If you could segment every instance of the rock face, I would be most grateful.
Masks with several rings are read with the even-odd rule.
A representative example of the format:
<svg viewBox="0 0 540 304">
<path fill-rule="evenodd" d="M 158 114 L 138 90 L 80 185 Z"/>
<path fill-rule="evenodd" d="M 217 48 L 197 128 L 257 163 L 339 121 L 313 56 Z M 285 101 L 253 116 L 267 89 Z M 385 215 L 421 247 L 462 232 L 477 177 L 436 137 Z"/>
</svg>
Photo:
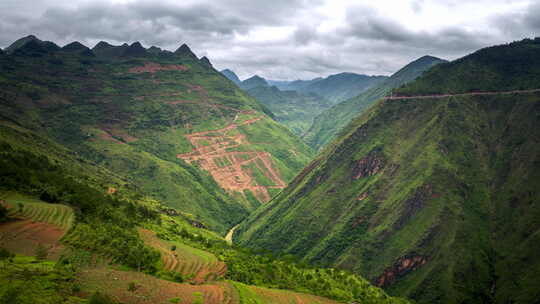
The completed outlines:
<svg viewBox="0 0 540 304">
<path fill-rule="evenodd" d="M 376 280 L 376 285 L 380 287 L 385 287 L 392 284 L 401 277 L 412 271 L 414 271 L 418 268 L 422 266 L 427 263 L 427 258 L 423 256 L 411 254 L 407 256 L 400 258 L 390 267 L 386 269 L 382 275 Z"/>
<path fill-rule="evenodd" d="M 356 180 L 357 179 L 368 177 L 377 174 L 384 166 L 384 162 L 381 156 L 380 156 L 375 153 L 373 153 L 355 162 L 354 167 L 352 171 L 352 178 Z"/>
</svg>

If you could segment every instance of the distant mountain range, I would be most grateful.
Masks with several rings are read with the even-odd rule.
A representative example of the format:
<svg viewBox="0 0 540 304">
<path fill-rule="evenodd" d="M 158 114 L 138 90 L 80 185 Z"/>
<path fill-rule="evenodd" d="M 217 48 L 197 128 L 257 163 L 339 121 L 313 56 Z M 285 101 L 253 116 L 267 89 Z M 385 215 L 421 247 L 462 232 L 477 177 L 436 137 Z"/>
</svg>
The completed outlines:
<svg viewBox="0 0 540 304">
<path fill-rule="evenodd" d="M 325 78 L 316 78 L 311 80 L 281 81 L 267 80 L 257 75 L 241 81 L 233 71 L 227 69 L 220 72 L 249 94 L 257 99 L 274 113 L 276 119 L 288 127 L 296 134 L 302 136 L 312 125 L 315 117 L 333 105 L 351 96 L 355 96 L 386 79 L 386 76 L 369 76 L 350 73 L 343 73 L 329 76 Z"/>
</svg>

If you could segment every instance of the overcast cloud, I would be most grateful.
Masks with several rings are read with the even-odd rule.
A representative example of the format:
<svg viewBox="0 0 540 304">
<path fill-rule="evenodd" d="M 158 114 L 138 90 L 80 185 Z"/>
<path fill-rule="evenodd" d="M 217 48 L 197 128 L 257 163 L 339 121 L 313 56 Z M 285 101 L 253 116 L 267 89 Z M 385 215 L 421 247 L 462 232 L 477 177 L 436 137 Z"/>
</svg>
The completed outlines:
<svg viewBox="0 0 540 304">
<path fill-rule="evenodd" d="M 482 47 L 540 35 L 540 0 L 409 0 L 348 1 L 344 0 L 180 0 L 133 0 L 97 1 L 81 0 L 0 0 L 0 47 L 4 48 L 20 37 L 33 34 L 44 40 L 50 40 L 62 45 L 77 40 L 91 47 L 101 40 L 116 44 L 139 41 L 146 47 L 154 45 L 171 50 L 186 42 L 198 56 L 207 55 L 217 69 L 230 68 L 242 78 L 257 74 L 269 79 L 307 79 L 346 71 L 367 74 L 391 74 L 407 63 L 424 55 L 432 55 L 447 59 L 455 59 Z"/>
</svg>

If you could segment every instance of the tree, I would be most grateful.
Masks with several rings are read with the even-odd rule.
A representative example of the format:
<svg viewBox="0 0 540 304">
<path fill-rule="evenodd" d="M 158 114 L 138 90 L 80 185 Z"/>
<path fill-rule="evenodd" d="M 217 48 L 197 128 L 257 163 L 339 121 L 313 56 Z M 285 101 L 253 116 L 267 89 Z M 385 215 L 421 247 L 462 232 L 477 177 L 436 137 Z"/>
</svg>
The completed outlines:
<svg viewBox="0 0 540 304">
<path fill-rule="evenodd" d="M 44 246 L 42 244 L 38 244 L 38 245 L 35 251 L 36 259 L 41 261 L 46 259 L 48 255 L 48 249 Z"/>
<path fill-rule="evenodd" d="M 8 211 L 4 206 L 0 204 L 0 222 L 2 222 L 8 219 L 7 218 Z"/>
<path fill-rule="evenodd" d="M 3 248 L 0 248 L 0 261 L 2 261 L 3 265 L 4 269 L 5 267 L 5 261 L 13 258 L 15 255 L 7 250 Z"/>
</svg>

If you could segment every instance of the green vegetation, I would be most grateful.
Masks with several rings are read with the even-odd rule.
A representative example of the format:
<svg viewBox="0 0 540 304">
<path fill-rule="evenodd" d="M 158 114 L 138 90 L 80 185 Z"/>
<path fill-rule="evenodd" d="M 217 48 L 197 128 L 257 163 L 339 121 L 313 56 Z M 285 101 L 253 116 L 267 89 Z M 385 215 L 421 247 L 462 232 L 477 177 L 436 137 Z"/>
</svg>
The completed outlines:
<svg viewBox="0 0 540 304">
<path fill-rule="evenodd" d="M 36 303 L 45 304 L 72 304 L 84 302 L 84 300 L 75 296 L 76 287 L 74 273 L 63 267 L 55 266 L 55 262 L 39 261 L 31 257 L 13 256 L 8 262 L 4 262 L 0 272 L 0 303 L 10 304 L 14 303 L 21 304 L 32 304 Z M 104 303 L 91 301 L 88 303 Z"/>
<path fill-rule="evenodd" d="M 263 117 L 271 113 L 254 99 L 243 92 L 206 63 L 199 61 L 186 45 L 174 53 L 159 51 L 147 51 L 138 44 L 115 46 L 100 42 L 92 51 L 77 43 L 58 49 L 33 37 L 14 44 L 12 54 L 0 57 L 0 105 L 3 126 L 17 126 L 18 131 L 26 129 L 65 147 L 82 159 L 106 168 L 149 196 L 185 213 L 191 214 L 206 226 L 222 233 L 248 215 L 254 206 L 251 202 L 232 197 L 217 184 L 209 173 L 178 158 L 178 154 L 191 152 L 194 148 L 184 135 L 222 128 L 233 122 L 237 114 L 249 112 Z M 296 150 L 298 158 L 280 153 L 271 156 L 281 165 L 277 169 L 282 175 L 292 178 L 311 158 L 312 152 L 302 141 L 269 118 L 265 124 L 254 124 L 252 128 L 260 128 L 260 133 L 271 133 L 280 139 L 273 142 L 276 151 Z M 243 148 L 251 151 L 253 147 L 247 144 Z"/>
<path fill-rule="evenodd" d="M 540 78 L 540 60 L 537 54 L 540 49 L 540 38 L 518 41 L 507 44 L 485 48 L 463 58 L 447 63 L 438 66 L 427 73 L 417 81 L 394 91 L 398 95 L 415 95 L 448 94 L 481 91 L 501 91 L 537 89 Z"/>
<path fill-rule="evenodd" d="M 276 86 L 259 86 L 248 90 L 247 93 L 255 98 L 270 109 L 278 121 L 289 128 L 294 133 L 299 136 L 306 132 L 313 122 L 313 118 L 332 105 L 329 101 L 312 93 L 306 94 L 300 93 L 296 91 L 280 91 Z"/>
<path fill-rule="evenodd" d="M 195 248 L 214 254 L 209 256 L 211 260 L 216 257 L 226 263 L 227 269 L 226 278 L 233 281 L 243 283 L 235 286 L 255 285 L 270 288 L 291 290 L 325 297 L 342 302 L 358 301 L 362 303 L 408 303 L 405 300 L 389 297 L 381 290 L 371 285 L 364 279 L 358 276 L 342 270 L 327 268 L 317 268 L 304 263 L 297 263 L 292 256 L 275 257 L 270 253 L 256 253 L 240 247 L 231 247 L 222 239 L 211 234 L 202 235 L 200 230 L 196 230 L 185 226 L 175 218 L 169 218 L 160 225 L 148 226 L 157 232 L 157 236 L 178 246 L 176 250 L 182 255 L 181 251 L 196 252 Z M 242 288 L 238 291 L 242 294 Z"/>
<path fill-rule="evenodd" d="M 48 192 L 43 192 L 40 196 L 41 200 L 34 199 L 30 197 L 22 195 L 18 193 L 8 193 L 10 192 L 0 195 L 0 198 L 5 201 L 14 206 L 13 211 L 8 214 L 11 217 L 15 217 L 19 216 L 41 222 L 50 223 L 67 230 L 71 229 L 74 219 L 74 214 L 72 209 L 65 205 L 57 204 L 57 197 L 50 197 Z M 56 204 L 49 204 L 42 202 L 45 201 L 53 202 Z"/>
<path fill-rule="evenodd" d="M 430 56 L 424 56 L 408 64 L 390 77 L 378 83 L 369 89 L 359 95 L 339 103 L 326 110 L 316 117 L 309 129 L 303 135 L 303 139 L 313 148 L 319 150 L 332 141 L 345 126 L 353 119 L 372 105 L 378 100 L 390 93 L 392 89 L 399 87 L 414 80 L 432 67 L 446 61 Z"/>
<path fill-rule="evenodd" d="M 536 301 L 540 292 L 537 284 L 540 271 L 539 247 L 540 211 L 539 205 L 540 161 L 539 129 L 540 93 L 492 95 L 464 96 L 434 99 L 388 100 L 379 102 L 351 122 L 331 144 L 285 189 L 269 203 L 256 210 L 235 232 L 235 242 L 251 248 L 291 254 L 300 257 L 305 261 L 352 271 L 365 277 L 394 295 L 409 297 L 421 303 L 530 303 Z M 508 86 L 500 84 L 498 91 L 514 90 L 524 75 L 534 75 L 538 52 L 533 55 L 537 42 L 525 41 L 480 51 L 450 64 L 439 65 L 415 82 L 397 91 L 412 95 L 428 93 L 414 90 L 430 79 L 462 79 L 464 88 L 472 82 L 482 91 L 490 90 L 491 81 L 484 81 L 483 66 L 489 67 L 494 78 L 507 80 Z M 531 65 L 507 75 L 507 63 L 521 61 L 524 50 L 531 50 Z M 478 68 L 468 70 L 476 81 L 469 81 L 445 69 L 449 66 L 462 72 L 466 65 Z M 481 54 L 504 54 L 504 56 L 483 58 Z M 455 89 L 447 90 L 429 93 L 445 93 Z"/>
</svg>

